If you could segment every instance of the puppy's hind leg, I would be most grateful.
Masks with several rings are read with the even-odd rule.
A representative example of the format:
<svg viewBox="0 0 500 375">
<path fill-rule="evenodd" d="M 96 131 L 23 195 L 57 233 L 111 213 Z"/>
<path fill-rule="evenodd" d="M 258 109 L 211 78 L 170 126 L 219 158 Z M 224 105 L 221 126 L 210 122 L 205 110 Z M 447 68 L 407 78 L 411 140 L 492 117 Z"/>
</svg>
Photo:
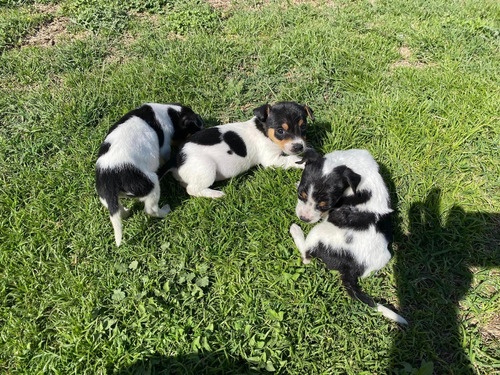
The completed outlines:
<svg viewBox="0 0 500 375">
<path fill-rule="evenodd" d="M 188 163 L 178 170 L 178 174 L 181 180 L 186 182 L 186 190 L 188 194 L 196 197 L 219 198 L 226 196 L 224 192 L 208 188 L 216 181 L 217 170 L 215 163 L 209 160 L 193 160 L 192 162 Z"/>
<path fill-rule="evenodd" d="M 122 226 L 121 219 L 129 215 L 129 211 L 123 207 L 119 201 L 118 196 L 110 196 L 109 201 L 101 197 L 100 198 L 101 203 L 109 210 L 110 218 L 113 227 L 115 240 L 117 247 L 119 247 L 121 243 L 122 237 Z"/>
<path fill-rule="evenodd" d="M 158 203 L 160 196 L 160 189 L 159 180 L 157 175 L 153 173 L 147 174 L 154 186 L 150 193 L 139 200 L 144 201 L 144 211 L 149 215 L 155 217 L 164 218 L 170 211 L 170 207 L 168 204 L 159 209 Z"/>
<path fill-rule="evenodd" d="M 306 241 L 305 240 L 304 234 L 301 228 L 296 224 L 292 224 L 290 228 L 290 232 L 295 243 L 300 253 L 302 258 L 302 262 L 305 264 L 309 264 L 311 260 L 307 253 Z"/>
</svg>

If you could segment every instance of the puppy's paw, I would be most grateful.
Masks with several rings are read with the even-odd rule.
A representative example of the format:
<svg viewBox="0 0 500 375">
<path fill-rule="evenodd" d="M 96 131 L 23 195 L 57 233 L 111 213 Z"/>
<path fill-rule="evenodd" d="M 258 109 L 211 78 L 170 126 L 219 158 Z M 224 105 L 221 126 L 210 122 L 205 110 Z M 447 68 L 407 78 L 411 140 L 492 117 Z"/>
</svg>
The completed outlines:
<svg viewBox="0 0 500 375">
<path fill-rule="evenodd" d="M 202 196 L 215 199 L 224 197 L 225 195 L 225 193 L 224 192 L 212 189 L 205 189 L 203 195 L 200 196 Z"/>
<path fill-rule="evenodd" d="M 290 234 L 291 234 L 293 238 L 299 237 L 303 235 L 302 229 L 296 224 L 295 223 L 291 225 L 290 230 Z"/>
<path fill-rule="evenodd" d="M 311 258 L 309 258 L 303 257 L 302 259 L 302 263 L 305 264 L 309 264 L 311 262 Z"/>
<path fill-rule="evenodd" d="M 166 205 L 162 207 L 162 208 L 158 210 L 158 217 L 162 218 L 166 217 L 166 216 L 171 210 L 169 205 L 167 203 Z"/>
</svg>

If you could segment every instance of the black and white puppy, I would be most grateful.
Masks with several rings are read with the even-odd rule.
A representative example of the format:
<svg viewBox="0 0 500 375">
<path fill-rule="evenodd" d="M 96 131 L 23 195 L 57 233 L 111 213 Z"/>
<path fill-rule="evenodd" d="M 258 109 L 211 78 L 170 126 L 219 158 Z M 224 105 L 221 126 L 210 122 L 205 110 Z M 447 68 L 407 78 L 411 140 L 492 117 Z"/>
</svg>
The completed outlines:
<svg viewBox="0 0 500 375">
<path fill-rule="evenodd" d="M 99 149 L 96 167 L 96 186 L 101 202 L 109 211 L 117 246 L 121 246 L 122 228 L 121 219 L 129 216 L 129 210 L 123 207 L 119 200 L 121 196 L 137 198 L 144 203 L 144 209 L 147 214 L 156 217 L 165 217 L 170 210 L 169 204 L 159 208 L 158 204 L 160 196 L 159 177 L 156 173 L 161 164 L 170 159 L 171 143 L 185 140 L 189 135 L 200 130 L 204 125 L 200 116 L 193 112 L 190 108 L 177 104 L 167 104 L 149 103 L 131 111 L 125 115 L 112 126 Z"/>
<path fill-rule="evenodd" d="M 392 230 L 390 200 L 388 190 L 379 172 L 379 166 L 368 151 L 356 149 L 332 152 L 322 157 L 315 151 L 308 149 L 304 155 L 305 168 L 298 187 L 298 200 L 295 213 L 301 220 L 313 224 L 323 218 L 322 222 L 313 227 L 306 239 L 300 227 L 294 223 L 290 228 L 290 232 L 305 264 L 309 263 L 312 257 L 318 257 L 325 263 L 328 269 L 339 271 L 343 285 L 351 297 L 356 298 L 374 308 L 390 319 L 401 324 L 408 324 L 405 319 L 386 307 L 376 303 L 362 291 L 358 283 L 358 278 L 364 278 L 384 267 L 391 258 L 388 246 L 392 238 Z"/>
<path fill-rule="evenodd" d="M 308 115 L 314 122 L 313 111 L 307 106 L 298 104 L 294 102 L 281 102 L 272 106 L 268 104 L 262 105 L 253 111 L 255 117 L 245 122 L 233 123 L 217 126 L 200 131 L 191 137 L 182 147 L 177 157 L 177 169 L 172 170 L 174 176 L 186 187 L 187 193 L 193 196 L 199 196 L 213 198 L 219 198 L 225 196 L 223 192 L 208 188 L 216 181 L 227 179 L 242 173 L 259 164 L 264 167 L 303 168 L 303 165 L 297 164 L 301 159 L 297 154 L 302 153 L 305 148 L 305 137 Z"/>
</svg>

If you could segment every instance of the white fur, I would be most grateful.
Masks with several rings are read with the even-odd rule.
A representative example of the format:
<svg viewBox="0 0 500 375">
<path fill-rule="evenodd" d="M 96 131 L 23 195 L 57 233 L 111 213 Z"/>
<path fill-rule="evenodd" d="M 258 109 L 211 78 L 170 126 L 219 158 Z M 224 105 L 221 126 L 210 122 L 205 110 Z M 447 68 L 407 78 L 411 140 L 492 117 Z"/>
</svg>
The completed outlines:
<svg viewBox="0 0 500 375">
<path fill-rule="evenodd" d="M 216 181 L 227 179 L 242 173 L 257 165 L 261 165 L 265 168 L 274 167 L 291 168 L 289 167 L 304 168 L 303 164 L 296 164 L 302 159 L 296 155 L 282 156 L 283 150 L 256 128 L 255 117 L 245 122 L 233 123 L 217 126 L 223 135 L 226 131 L 233 131 L 241 137 L 246 146 L 247 155 L 243 157 L 234 154 L 228 155 L 228 145 L 224 142 L 213 145 L 202 145 L 190 142 L 185 144 L 182 151 L 186 156 L 185 162 L 177 170 L 173 170 L 173 176 L 184 184 L 189 195 L 216 198 L 224 196 L 223 192 L 208 188 Z M 301 143 L 305 147 L 304 141 L 300 138 L 296 138 L 292 142 Z M 292 152 L 286 148 L 284 152 Z"/>
</svg>

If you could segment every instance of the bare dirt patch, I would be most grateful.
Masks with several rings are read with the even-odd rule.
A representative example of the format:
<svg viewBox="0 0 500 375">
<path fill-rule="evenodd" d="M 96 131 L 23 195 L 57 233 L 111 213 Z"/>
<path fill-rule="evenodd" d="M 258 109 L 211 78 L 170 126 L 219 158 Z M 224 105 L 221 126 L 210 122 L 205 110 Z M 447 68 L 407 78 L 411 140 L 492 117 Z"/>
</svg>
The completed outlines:
<svg viewBox="0 0 500 375">
<path fill-rule="evenodd" d="M 49 23 L 43 25 L 37 30 L 35 34 L 30 36 L 25 39 L 23 45 L 50 46 L 54 45 L 56 43 L 56 39 L 60 39 L 62 35 L 67 35 L 67 25 L 69 21 L 66 17 L 62 17 L 56 19 Z"/>
<path fill-rule="evenodd" d="M 497 341 L 495 342 L 500 343 L 500 312 L 498 312 L 492 317 L 486 325 L 481 328 L 481 333 L 484 339 L 492 341 Z"/>
<path fill-rule="evenodd" d="M 40 46 L 47 47 L 52 46 L 63 40 L 82 40 L 86 38 L 90 35 L 90 32 L 81 32 L 77 34 L 69 33 L 67 28 L 70 23 L 69 17 L 55 17 L 52 21 L 43 24 L 38 27 L 35 33 L 25 38 L 22 46 Z M 55 16 L 60 12 L 61 6 L 56 4 L 35 4 L 34 7 L 39 13 L 50 14 Z"/>
</svg>

